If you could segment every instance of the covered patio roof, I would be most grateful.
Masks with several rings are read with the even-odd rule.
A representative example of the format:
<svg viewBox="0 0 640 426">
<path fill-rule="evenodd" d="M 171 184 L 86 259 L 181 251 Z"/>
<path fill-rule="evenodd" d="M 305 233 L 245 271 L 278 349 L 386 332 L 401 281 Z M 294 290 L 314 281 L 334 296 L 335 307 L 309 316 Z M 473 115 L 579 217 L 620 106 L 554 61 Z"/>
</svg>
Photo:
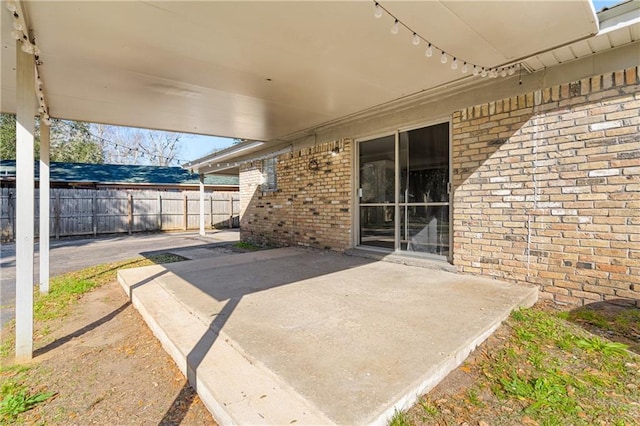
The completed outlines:
<svg viewBox="0 0 640 426">
<path fill-rule="evenodd" d="M 234 1 L 22 2 L 27 24 L 41 52 L 39 69 L 51 117 L 129 126 L 269 141 L 428 89 L 475 77 L 461 72 L 463 61 L 487 68 L 512 65 L 528 57 L 597 34 L 598 22 L 590 0 L 542 2 L 524 1 L 502 2 L 419 1 L 379 2 L 386 11 L 379 19 L 374 19 L 374 1 L 313 1 L 291 2 Z M 2 95 L 0 107 L 3 112 L 15 112 L 15 47 L 11 14 L 2 10 Z M 428 41 L 439 48 L 432 58 L 424 58 Z M 402 24 L 396 37 L 389 33 L 396 17 Z M 440 64 L 440 51 L 447 51 L 449 63 Z M 412 30 L 423 39 L 416 47 L 412 42 Z M 450 67 L 453 57 L 459 58 L 460 66 L 455 71 Z"/>
<path fill-rule="evenodd" d="M 18 223 L 16 304 L 24 308 L 15 329 L 25 338 L 15 345 L 24 357 L 31 350 L 26 338 L 32 335 L 33 231 L 33 145 L 35 105 L 28 101 L 37 94 L 45 116 L 41 128 L 41 184 L 49 181 L 48 117 L 173 131 L 241 138 L 249 141 L 203 160 L 192 168 L 201 175 L 200 186 L 203 195 L 203 174 L 224 169 L 206 165 L 224 159 L 226 168 L 233 168 L 235 159 L 274 151 L 297 135 L 312 134 L 319 126 L 334 123 L 432 91 L 460 89 L 484 80 L 470 69 L 472 65 L 496 75 L 500 70 L 534 70 L 547 65 L 542 55 L 570 46 L 576 58 L 638 40 L 637 1 L 625 12 L 608 13 L 607 45 L 578 45 L 584 40 L 597 40 L 603 35 L 590 0 L 560 1 L 379 1 L 278 1 L 124 1 L 3 1 L 0 22 L 1 45 L 0 54 L 0 112 L 17 113 L 19 216 L 25 220 Z M 41 292 L 48 287 L 48 241 L 43 237 L 41 244 Z M 41 191 L 40 211 L 49 211 L 47 188 Z M 43 213 L 39 227 L 47 236 L 48 219 Z M 201 204 L 201 233 L 205 229 Z M 41 93 L 33 88 L 39 80 Z M 425 55 L 431 45 L 434 55 Z"/>
</svg>

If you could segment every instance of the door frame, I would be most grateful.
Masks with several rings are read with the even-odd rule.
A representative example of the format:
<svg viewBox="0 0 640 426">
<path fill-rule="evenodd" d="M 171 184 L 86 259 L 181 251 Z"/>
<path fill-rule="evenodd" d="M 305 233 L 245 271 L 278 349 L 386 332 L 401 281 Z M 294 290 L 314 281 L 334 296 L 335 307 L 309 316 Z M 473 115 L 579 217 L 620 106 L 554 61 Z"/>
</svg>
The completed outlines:
<svg viewBox="0 0 640 426">
<path fill-rule="evenodd" d="M 352 246 L 360 249 L 388 253 L 385 249 L 372 246 L 360 245 L 360 198 L 359 194 L 360 176 L 360 144 L 383 137 L 394 136 L 395 180 L 394 215 L 395 240 L 393 254 L 416 255 L 427 258 L 435 258 L 427 254 L 418 254 L 400 250 L 401 233 L 399 216 L 400 212 L 399 192 L 400 188 L 400 169 L 399 152 L 400 146 L 399 139 L 400 133 L 446 123 L 448 124 L 449 177 L 448 190 L 449 220 L 449 253 L 446 260 L 451 263 L 453 259 L 453 196 L 454 192 L 453 181 L 453 149 L 452 120 L 450 116 L 446 118 L 431 120 L 429 122 L 400 127 L 390 131 L 382 132 L 354 139 L 352 166 L 353 175 L 352 202 L 354 207 L 352 214 Z M 444 260 L 439 256 L 437 260 Z"/>
</svg>

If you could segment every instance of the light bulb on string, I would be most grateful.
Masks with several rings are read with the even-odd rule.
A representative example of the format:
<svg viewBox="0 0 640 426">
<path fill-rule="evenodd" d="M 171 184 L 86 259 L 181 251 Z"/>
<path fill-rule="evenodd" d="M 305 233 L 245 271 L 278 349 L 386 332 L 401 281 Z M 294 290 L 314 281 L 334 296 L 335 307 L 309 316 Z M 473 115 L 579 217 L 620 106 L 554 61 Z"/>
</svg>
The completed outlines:
<svg viewBox="0 0 640 426">
<path fill-rule="evenodd" d="M 393 25 L 390 30 L 391 34 L 396 35 L 399 33 L 399 21 L 396 19 Z"/>
<path fill-rule="evenodd" d="M 29 54 L 33 54 L 34 53 L 34 49 L 32 44 L 28 42 L 23 42 L 21 48 L 22 51 Z"/>
<path fill-rule="evenodd" d="M 430 42 L 425 52 L 425 56 L 428 57 L 432 57 L 433 53 L 433 51 L 431 43 Z"/>
<path fill-rule="evenodd" d="M 14 21 L 13 24 L 13 28 L 18 31 L 22 31 L 24 30 L 24 26 L 19 22 L 18 21 Z"/>
<path fill-rule="evenodd" d="M 374 17 L 377 19 L 382 17 L 383 13 L 381 6 L 376 2 L 375 5 L 374 13 Z"/>
<path fill-rule="evenodd" d="M 394 15 L 381 6 L 378 1 L 374 1 L 374 18 L 381 18 L 385 11 L 394 21 L 390 29 L 391 34 L 398 35 L 400 31 L 400 25 L 406 28 L 411 35 L 411 43 L 415 46 L 419 46 L 423 40 L 427 46 L 425 50 L 425 57 L 430 58 L 434 53 L 434 49 L 440 52 L 440 62 L 446 65 L 451 59 L 451 69 L 456 70 L 460 68 L 462 73 L 467 74 L 471 70 L 474 76 L 480 75 L 484 77 L 496 78 L 500 76 L 513 75 L 516 65 L 498 68 L 485 68 L 459 59 L 455 56 L 451 55 L 436 46 L 433 46 L 430 42 L 400 20 Z M 460 67 L 459 62 L 463 62 Z M 469 69 L 472 65 L 473 69 Z"/>
</svg>

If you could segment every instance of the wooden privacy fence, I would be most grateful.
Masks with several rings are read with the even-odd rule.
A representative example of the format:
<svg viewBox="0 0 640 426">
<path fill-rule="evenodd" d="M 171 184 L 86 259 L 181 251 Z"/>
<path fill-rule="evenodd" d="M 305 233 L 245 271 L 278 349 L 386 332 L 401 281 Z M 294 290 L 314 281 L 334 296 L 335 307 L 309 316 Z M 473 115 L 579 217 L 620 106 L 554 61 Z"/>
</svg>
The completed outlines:
<svg viewBox="0 0 640 426">
<path fill-rule="evenodd" d="M 50 236 L 57 238 L 67 236 L 92 235 L 115 233 L 128 233 L 148 231 L 189 230 L 199 229 L 200 196 L 199 191 L 172 192 L 145 190 L 126 190 L 59 189 L 55 188 L 50 190 Z M 206 192 L 205 197 L 205 228 L 227 228 L 239 226 L 239 192 Z M 2 241 L 13 241 L 15 237 L 15 188 L 0 188 L 0 228 Z M 36 188 L 36 203 L 35 232 L 38 237 L 39 229 L 38 191 Z"/>
</svg>

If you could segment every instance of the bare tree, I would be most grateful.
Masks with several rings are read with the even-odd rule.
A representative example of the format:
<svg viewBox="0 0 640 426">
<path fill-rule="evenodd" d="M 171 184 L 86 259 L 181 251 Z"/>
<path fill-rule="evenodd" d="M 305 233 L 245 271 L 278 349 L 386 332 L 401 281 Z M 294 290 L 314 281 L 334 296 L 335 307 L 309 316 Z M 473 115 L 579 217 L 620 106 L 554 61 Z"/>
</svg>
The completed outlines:
<svg viewBox="0 0 640 426">
<path fill-rule="evenodd" d="M 113 164 L 147 164 L 161 166 L 179 165 L 178 157 L 182 148 L 183 134 L 177 133 L 102 125 L 93 125 L 93 133 L 97 140 L 102 144 L 105 162 Z"/>
</svg>

